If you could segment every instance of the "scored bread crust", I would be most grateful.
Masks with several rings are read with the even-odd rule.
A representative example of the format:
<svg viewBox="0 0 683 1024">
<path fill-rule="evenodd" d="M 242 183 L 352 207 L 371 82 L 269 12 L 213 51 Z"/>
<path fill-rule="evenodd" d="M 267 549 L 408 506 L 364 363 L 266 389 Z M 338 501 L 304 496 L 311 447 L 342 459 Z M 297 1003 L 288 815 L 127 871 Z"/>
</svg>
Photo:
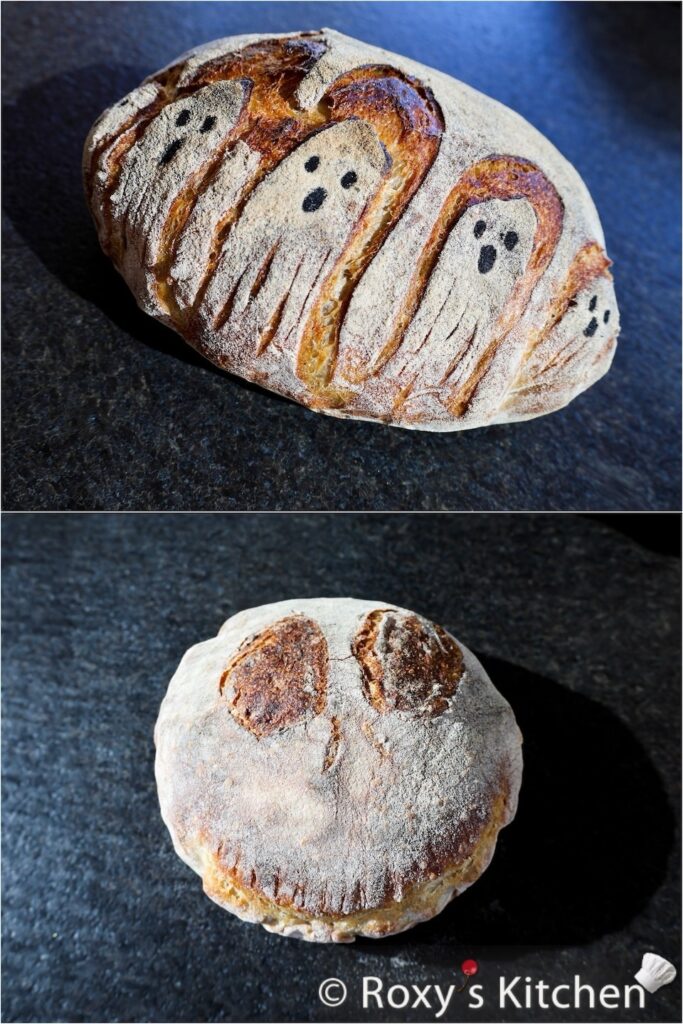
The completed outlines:
<svg viewBox="0 0 683 1024">
<path fill-rule="evenodd" d="M 329 30 L 288 35 L 234 36 L 188 52 L 104 113 L 92 129 L 84 150 L 85 189 L 101 242 L 146 312 L 168 324 L 217 365 L 321 412 L 431 430 L 455 430 L 533 417 L 562 407 L 606 372 L 614 354 L 620 322 L 598 215 L 579 175 L 544 137 L 513 112 L 443 73 Z"/>
<path fill-rule="evenodd" d="M 514 817 L 521 778 L 521 737 L 512 712 L 471 653 L 445 631 L 412 612 L 389 605 L 349 599 L 285 601 L 244 611 L 225 622 L 217 637 L 188 650 L 170 683 L 155 729 L 157 782 L 162 813 L 179 856 L 202 877 L 206 894 L 236 915 L 279 933 L 316 941 L 351 941 L 358 935 L 378 937 L 400 931 L 439 913 L 451 898 L 472 884 L 490 862 L 499 830 Z"/>
</svg>

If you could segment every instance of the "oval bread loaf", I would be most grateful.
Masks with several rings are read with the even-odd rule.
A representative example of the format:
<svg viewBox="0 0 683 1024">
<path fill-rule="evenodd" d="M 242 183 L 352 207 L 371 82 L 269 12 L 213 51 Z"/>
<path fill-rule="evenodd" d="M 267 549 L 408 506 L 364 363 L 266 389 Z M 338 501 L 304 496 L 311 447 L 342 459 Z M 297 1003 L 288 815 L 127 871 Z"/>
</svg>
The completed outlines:
<svg viewBox="0 0 683 1024">
<path fill-rule="evenodd" d="M 243 611 L 226 622 L 217 636 L 188 650 L 171 682 L 156 721 L 156 775 L 162 814 L 180 857 L 202 877 L 205 892 L 224 908 L 271 931 L 315 941 L 348 942 L 360 935 L 381 938 L 434 916 L 481 875 L 492 858 L 499 830 L 514 818 L 522 772 L 521 737 L 512 712 L 473 655 L 442 628 L 409 611 L 386 604 L 348 599 L 320 599 L 281 602 Z"/>
<path fill-rule="evenodd" d="M 89 134 L 84 153 L 85 189 L 101 242 L 146 312 L 169 325 L 215 364 L 321 412 L 431 430 L 455 430 L 537 416 L 560 408 L 608 371 L 615 350 L 619 320 L 600 222 L 583 181 L 552 145 L 517 114 L 442 73 L 326 29 L 287 36 L 243 36 L 224 39 L 187 53 L 102 114 Z"/>
</svg>

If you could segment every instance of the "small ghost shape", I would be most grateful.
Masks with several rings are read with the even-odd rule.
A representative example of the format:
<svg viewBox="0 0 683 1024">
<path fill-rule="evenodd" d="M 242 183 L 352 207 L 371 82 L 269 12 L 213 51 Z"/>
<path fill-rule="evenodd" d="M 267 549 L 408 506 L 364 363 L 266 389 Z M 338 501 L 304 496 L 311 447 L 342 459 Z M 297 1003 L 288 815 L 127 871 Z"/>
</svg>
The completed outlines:
<svg viewBox="0 0 683 1024">
<path fill-rule="evenodd" d="M 134 268 L 136 260 L 141 260 L 144 266 L 151 266 L 161 255 L 159 248 L 165 226 L 174 201 L 185 187 L 192 184 L 236 127 L 246 99 L 245 84 L 237 81 L 224 81 L 207 86 L 164 107 L 125 156 L 117 188 L 111 198 L 114 212 L 124 220 L 125 248 L 134 248 L 133 239 L 143 239 L 134 260 L 128 252 L 126 257 Z"/>
<path fill-rule="evenodd" d="M 525 367 L 522 381 L 510 398 L 517 412 L 536 413 L 550 407 L 556 395 L 562 405 L 600 378 L 608 369 L 613 357 L 619 326 L 612 280 L 605 275 L 592 281 L 572 298 L 560 320 L 534 350 Z"/>
</svg>

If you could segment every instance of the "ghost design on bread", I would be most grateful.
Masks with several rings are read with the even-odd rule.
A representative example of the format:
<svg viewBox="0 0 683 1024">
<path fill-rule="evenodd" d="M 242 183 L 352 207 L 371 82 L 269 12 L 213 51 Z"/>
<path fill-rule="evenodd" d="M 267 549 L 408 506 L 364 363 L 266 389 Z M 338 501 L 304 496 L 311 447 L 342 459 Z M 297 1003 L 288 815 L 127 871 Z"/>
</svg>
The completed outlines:
<svg viewBox="0 0 683 1024">
<path fill-rule="evenodd" d="M 544 137 L 511 111 L 440 72 L 328 30 L 281 36 L 232 37 L 191 51 L 141 85 L 96 121 L 84 149 L 84 184 L 101 242 L 145 311 L 168 324 L 216 365 L 323 413 L 427 430 L 448 431 L 534 417 L 561 408 L 609 370 L 619 331 L 619 315 L 598 215 L 578 174 Z"/>
<path fill-rule="evenodd" d="M 326 274 L 338 260 L 371 195 L 377 190 L 386 164 L 386 155 L 374 130 L 362 120 L 352 120 L 328 126 L 300 145 L 254 189 L 236 225 L 228 236 L 201 308 L 206 326 L 216 337 L 226 358 L 249 360 L 261 372 L 283 358 L 288 345 L 290 360 L 295 354 L 296 329 L 302 319 L 303 311 Z"/>
<path fill-rule="evenodd" d="M 468 210 L 449 236 L 404 340 L 393 356 L 390 372 L 402 388 L 394 410 L 405 417 L 418 418 L 430 409 L 437 415 L 442 400 L 457 380 L 467 376 L 482 344 L 508 302 L 516 282 L 523 276 L 531 252 L 535 227 L 535 214 L 529 203 L 521 199 L 507 201 L 492 199 Z"/>
</svg>

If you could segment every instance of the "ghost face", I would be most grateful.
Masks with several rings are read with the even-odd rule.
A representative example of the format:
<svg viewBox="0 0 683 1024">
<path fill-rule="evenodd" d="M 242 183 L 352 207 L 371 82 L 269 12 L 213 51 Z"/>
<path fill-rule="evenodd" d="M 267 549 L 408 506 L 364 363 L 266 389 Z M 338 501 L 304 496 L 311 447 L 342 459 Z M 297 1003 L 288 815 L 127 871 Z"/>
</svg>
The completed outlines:
<svg viewBox="0 0 683 1024">
<path fill-rule="evenodd" d="M 616 345 L 616 339 L 619 329 L 618 315 L 612 281 L 607 276 L 599 276 L 572 297 L 562 317 L 535 349 L 525 367 L 519 383 L 508 398 L 508 405 L 521 414 L 535 414 L 562 407 L 573 397 L 596 381 L 609 369 Z"/>
<path fill-rule="evenodd" d="M 303 309 L 339 256 L 368 201 L 379 186 L 386 167 L 385 152 L 373 128 L 358 119 L 330 126 L 310 137 L 285 159 L 257 186 L 227 238 L 219 263 L 204 299 L 202 315 L 220 335 L 220 343 L 228 350 L 234 346 L 243 360 L 250 348 L 255 357 L 265 355 L 268 349 L 279 350 L 293 346 L 292 336 L 301 320 Z"/>
<path fill-rule="evenodd" d="M 143 238 L 147 249 L 145 262 L 150 263 L 159 258 L 159 247 L 168 215 L 174 201 L 185 187 L 196 183 L 205 166 L 231 136 L 239 120 L 246 98 L 243 83 L 230 81 L 217 83 L 199 90 L 164 107 L 125 156 L 117 188 L 112 197 L 113 211 L 126 222 L 124 230 L 130 239 L 135 235 Z"/>
<path fill-rule="evenodd" d="M 515 284 L 524 274 L 533 246 L 536 218 L 531 204 L 524 199 L 502 200 L 495 199 L 472 206 L 461 217 L 445 245 L 434 270 L 416 315 L 406 334 L 404 342 L 393 358 L 391 373 L 397 373 L 401 385 L 410 388 L 405 404 L 408 411 L 419 409 L 424 403 L 444 398 L 449 390 L 468 374 L 475 363 L 482 346 L 492 335 L 497 320 L 512 295 Z"/>
</svg>

